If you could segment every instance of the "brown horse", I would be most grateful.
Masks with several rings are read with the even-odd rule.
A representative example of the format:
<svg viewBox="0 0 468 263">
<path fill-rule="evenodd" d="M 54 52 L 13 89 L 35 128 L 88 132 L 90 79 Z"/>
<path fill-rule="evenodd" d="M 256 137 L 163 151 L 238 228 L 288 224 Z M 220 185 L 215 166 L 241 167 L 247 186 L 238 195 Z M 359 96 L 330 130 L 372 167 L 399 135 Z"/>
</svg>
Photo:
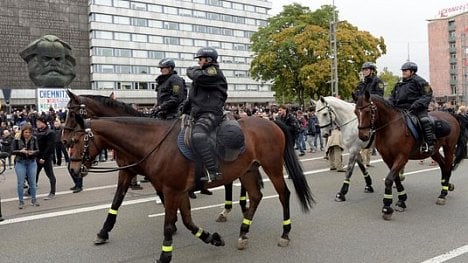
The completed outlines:
<svg viewBox="0 0 468 263">
<path fill-rule="evenodd" d="M 377 149 L 390 170 L 385 180 L 385 189 L 382 212 L 384 220 L 389 220 L 394 210 L 391 206 L 392 202 L 392 186 L 394 181 L 398 192 L 398 200 L 395 206 L 395 210 L 402 211 L 406 208 L 406 202 L 407 196 L 400 180 L 399 173 L 404 167 L 408 160 L 420 160 L 430 157 L 437 162 L 441 170 L 441 179 L 442 189 L 437 201 L 440 206 L 445 204 L 448 191 L 454 189 L 454 185 L 449 182 L 452 171 L 456 167 L 466 154 L 465 150 L 466 136 L 461 132 L 460 123 L 454 116 L 447 112 L 437 111 L 430 112 L 429 116 L 434 119 L 437 123 L 445 127 L 444 131 L 441 129 L 436 129 L 437 139 L 435 143 L 435 149 L 443 148 L 443 155 L 437 150 L 432 153 L 428 153 L 420 152 L 421 140 L 417 140 L 412 136 L 411 132 L 406 123 L 406 118 L 407 112 L 393 107 L 389 102 L 379 96 L 370 95 L 366 91 L 365 95 L 354 98 L 356 100 L 355 113 L 358 117 L 359 139 L 366 141 L 375 136 L 375 144 Z"/>
<path fill-rule="evenodd" d="M 104 147 L 115 149 L 119 157 L 117 160 L 119 167 L 124 167 L 130 172 L 136 174 L 147 174 L 154 188 L 164 194 L 165 203 L 164 239 L 159 262 L 170 262 L 172 255 L 172 246 L 173 226 L 177 218 L 176 211 L 180 210 L 184 225 L 197 237 L 206 243 L 217 246 L 225 244 L 218 233 L 210 233 L 200 228 L 193 223 L 190 212 L 190 201 L 186 192 L 193 186 L 195 173 L 193 162 L 189 161 L 180 153 L 176 143 L 180 125 L 180 121 L 164 121 L 145 118 L 126 117 L 87 120 L 85 124 L 79 115 L 74 116 L 79 126 L 74 132 L 73 142 L 70 148 L 70 171 L 76 175 L 85 175 L 93 160 Z M 304 211 L 308 211 L 314 201 L 302 169 L 293 148 L 293 138 L 284 124 L 272 122 L 258 117 L 248 117 L 239 121 L 245 137 L 245 152 L 240 155 L 238 159 L 232 162 L 223 162 L 220 169 L 223 175 L 223 180 L 211 182 L 207 187 L 214 187 L 228 183 L 239 178 L 249 194 L 250 205 L 243 218 L 238 243 L 239 250 L 245 248 L 248 239 L 247 235 L 255 212 L 262 197 L 259 186 L 261 176 L 258 168 L 261 166 L 271 181 L 279 195 L 280 201 L 283 207 L 283 232 L 278 244 L 282 246 L 288 246 L 291 226 L 289 201 L 290 193 L 285 181 L 283 173 L 283 163 L 291 177 L 302 207 Z M 111 209 L 110 214 L 118 212 Z"/>
<path fill-rule="evenodd" d="M 74 115 L 78 115 L 85 119 L 87 118 L 129 116 L 142 117 L 147 116 L 130 105 L 114 99 L 110 96 L 92 95 L 77 95 L 69 90 L 66 90 L 70 100 L 67 106 L 69 118 L 66 119 L 62 140 L 66 146 L 69 144 L 72 138 L 73 131 L 77 126 Z M 137 174 L 129 174 L 129 170 L 119 170 L 119 178 L 117 187 L 111 207 L 112 209 L 117 211 L 120 207 L 128 190 L 131 179 Z M 225 186 L 225 206 L 222 212 L 220 212 L 216 221 L 219 222 L 225 222 L 229 213 L 232 208 L 232 196 L 233 184 L 230 183 Z M 116 220 L 116 215 L 110 214 L 109 215 L 95 242 L 97 244 L 101 244 L 107 241 L 109 237 L 109 233 L 114 227 Z M 243 212 L 247 210 L 246 197 L 246 190 L 241 186 L 239 203 Z M 159 193 L 158 194 L 163 202 L 165 198 Z"/>
</svg>

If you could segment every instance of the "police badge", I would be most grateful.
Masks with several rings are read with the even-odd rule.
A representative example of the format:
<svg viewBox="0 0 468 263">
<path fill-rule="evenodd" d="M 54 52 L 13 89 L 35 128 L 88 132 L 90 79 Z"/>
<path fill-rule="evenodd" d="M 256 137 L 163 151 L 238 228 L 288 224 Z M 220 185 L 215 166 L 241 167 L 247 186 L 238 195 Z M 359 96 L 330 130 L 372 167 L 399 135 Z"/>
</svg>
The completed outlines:
<svg viewBox="0 0 468 263">
<path fill-rule="evenodd" d="M 173 85 L 172 90 L 173 93 L 175 94 L 179 94 L 180 90 L 180 86 L 178 85 Z"/>
<path fill-rule="evenodd" d="M 432 93 L 432 89 L 430 85 L 429 84 L 424 87 L 424 92 L 427 94 L 431 94 Z"/>
<path fill-rule="evenodd" d="M 212 67 L 209 67 L 206 69 L 207 73 L 209 76 L 213 76 L 217 74 L 217 71 L 215 67 L 211 66 Z"/>
</svg>

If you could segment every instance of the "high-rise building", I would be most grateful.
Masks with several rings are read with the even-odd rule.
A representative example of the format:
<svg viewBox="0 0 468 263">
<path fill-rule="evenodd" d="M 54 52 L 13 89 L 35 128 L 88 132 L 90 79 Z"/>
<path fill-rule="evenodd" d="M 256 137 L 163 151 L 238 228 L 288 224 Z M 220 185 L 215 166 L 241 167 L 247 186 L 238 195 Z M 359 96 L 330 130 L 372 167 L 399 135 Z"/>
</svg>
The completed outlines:
<svg viewBox="0 0 468 263">
<path fill-rule="evenodd" d="M 458 105 L 462 103 L 468 106 L 468 41 L 467 37 L 468 29 L 468 12 L 464 12 L 459 14 L 449 15 L 445 13 L 439 18 L 429 20 L 428 29 L 429 59 L 430 81 L 436 101 L 440 103 L 448 103 L 452 105 Z"/>
<path fill-rule="evenodd" d="M 254 81 L 249 72 L 251 59 L 250 44 L 250 36 L 261 26 L 266 25 L 272 3 L 266 0 L 136 0 L 75 0 L 38 0 L 32 1 L 20 0 L 0 1 L 0 7 L 9 11 L 7 15 L 0 18 L 0 33 L 12 40 L 8 47 L 0 49 L 0 61 L 12 61 L 12 64 L 2 68 L 0 88 L 30 89 L 32 94 L 34 86 L 27 76 L 26 65 L 17 54 L 32 41 L 46 34 L 56 35 L 72 46 L 77 62 L 77 78 L 72 82 L 71 89 L 91 89 L 90 93 L 107 94 L 116 91 L 118 99 L 147 104 L 155 102 L 155 78 L 161 73 L 157 67 L 159 60 L 163 58 L 171 58 L 175 60 L 178 73 L 190 82 L 186 75 L 186 67 L 196 65 L 194 55 L 199 48 L 209 46 L 218 50 L 220 65 L 229 83 L 228 102 L 234 103 L 255 102 L 274 102 L 271 84 Z M 13 22 L 14 28 L 10 26 Z"/>
</svg>

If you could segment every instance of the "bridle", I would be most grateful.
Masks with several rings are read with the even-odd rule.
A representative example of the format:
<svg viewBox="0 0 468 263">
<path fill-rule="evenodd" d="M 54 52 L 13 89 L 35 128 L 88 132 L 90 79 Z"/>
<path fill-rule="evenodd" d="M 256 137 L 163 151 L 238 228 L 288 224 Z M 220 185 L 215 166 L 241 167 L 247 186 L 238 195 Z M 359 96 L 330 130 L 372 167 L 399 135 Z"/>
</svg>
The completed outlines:
<svg viewBox="0 0 468 263">
<path fill-rule="evenodd" d="M 365 129 L 369 129 L 369 139 L 370 137 L 368 144 L 363 148 L 367 149 L 371 146 L 375 137 L 375 132 L 376 134 L 377 130 L 375 126 L 375 121 L 377 109 L 375 105 L 371 99 L 369 104 L 359 107 L 355 107 L 357 108 L 359 112 L 364 109 L 369 108 L 370 108 L 371 115 L 370 118 L 370 122 L 368 126 L 360 126 L 360 122 L 358 122 L 358 129 L 361 130 Z"/>
<path fill-rule="evenodd" d="M 315 112 L 317 112 L 317 113 L 326 109 L 328 110 L 329 114 L 329 123 L 325 125 L 320 125 L 319 127 L 322 129 L 333 125 L 333 122 L 339 128 L 340 128 L 354 121 L 358 117 L 355 117 L 341 124 L 340 123 L 337 119 L 338 119 L 336 112 L 333 109 L 328 103 L 329 102 L 325 102 L 324 106 Z M 334 120 L 333 118 L 332 114 L 333 116 L 334 114 Z"/>
</svg>

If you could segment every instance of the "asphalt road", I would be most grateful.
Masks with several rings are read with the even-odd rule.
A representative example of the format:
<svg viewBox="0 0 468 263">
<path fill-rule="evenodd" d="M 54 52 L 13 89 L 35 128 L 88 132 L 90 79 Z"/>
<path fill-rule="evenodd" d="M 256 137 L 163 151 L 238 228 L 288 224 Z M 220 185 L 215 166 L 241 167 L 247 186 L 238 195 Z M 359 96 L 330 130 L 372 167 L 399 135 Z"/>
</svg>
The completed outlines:
<svg viewBox="0 0 468 263">
<path fill-rule="evenodd" d="M 220 233 L 226 242 L 226 247 L 215 247 L 205 244 L 190 233 L 178 222 L 178 231 L 174 238 L 173 262 L 317 262 L 321 263 L 336 262 L 406 262 L 411 263 L 468 262 L 468 228 L 466 224 L 468 216 L 468 162 L 464 162 L 452 176 L 456 191 L 450 192 L 446 206 L 439 206 L 435 204 L 440 191 L 440 173 L 437 167 L 430 166 L 428 159 L 423 166 L 415 161 L 410 161 L 406 168 L 407 179 L 403 182 L 408 194 L 407 209 L 404 213 L 395 213 L 391 221 L 384 221 L 381 217 L 383 190 L 383 180 L 388 170 L 378 156 L 374 156 L 370 173 L 374 181 L 375 193 L 364 193 L 364 180 L 359 170 L 355 171 L 346 202 L 338 203 L 334 201 L 335 194 L 340 189 L 344 174 L 327 170 L 328 164 L 321 152 L 307 155 L 301 158 L 308 181 L 317 203 L 309 213 L 304 213 L 300 210 L 292 183 L 288 181 L 292 196 L 292 230 L 290 234 L 291 241 L 288 247 L 278 247 L 277 243 L 282 231 L 282 212 L 276 193 L 269 182 L 265 182 L 264 196 L 252 224 L 248 248 L 242 251 L 235 249 L 242 216 L 236 204 L 226 223 L 215 222 L 218 213 L 222 210 L 224 194 L 223 189 L 215 189 L 213 196 L 200 195 L 192 202 L 194 222 L 208 231 Z M 114 193 L 117 179 L 116 174 L 89 174 L 85 179 L 85 191 L 73 194 L 68 189 L 73 185 L 64 167 L 56 167 L 58 198 L 48 201 L 43 200 L 49 189 L 46 174 L 41 174 L 38 191 L 41 207 L 28 206 L 22 210 L 17 209 L 16 180 L 13 170 L 8 170 L 4 175 L 0 175 L 0 187 L 3 215 L 6 220 L 0 223 L 0 262 L 151 262 L 159 256 L 163 238 L 163 206 L 155 204 L 154 191 L 148 183 L 143 183 L 144 190 L 130 190 L 121 209 L 114 229 L 107 244 L 95 246 L 93 242 L 104 221 Z M 105 162 L 100 166 L 113 166 L 114 162 Z M 233 191 L 238 194 L 238 184 Z"/>
</svg>

